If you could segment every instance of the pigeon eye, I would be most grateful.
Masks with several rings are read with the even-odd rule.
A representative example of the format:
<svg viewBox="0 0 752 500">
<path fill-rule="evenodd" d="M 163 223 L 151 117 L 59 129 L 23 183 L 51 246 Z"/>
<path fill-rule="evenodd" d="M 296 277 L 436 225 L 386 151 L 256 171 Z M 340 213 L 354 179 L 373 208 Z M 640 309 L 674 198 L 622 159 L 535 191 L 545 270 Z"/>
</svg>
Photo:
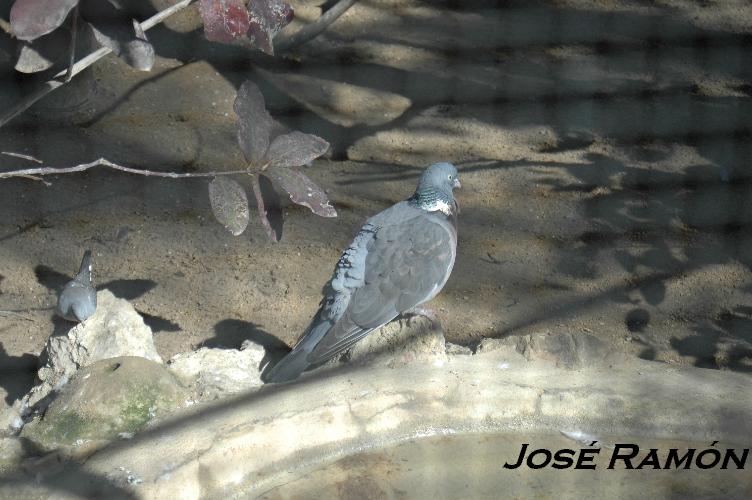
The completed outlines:
<svg viewBox="0 0 752 500">
<path fill-rule="evenodd" d="M 453 175 L 452 177 L 451 173 L 449 176 L 448 174 L 448 180 L 452 180 Z"/>
</svg>

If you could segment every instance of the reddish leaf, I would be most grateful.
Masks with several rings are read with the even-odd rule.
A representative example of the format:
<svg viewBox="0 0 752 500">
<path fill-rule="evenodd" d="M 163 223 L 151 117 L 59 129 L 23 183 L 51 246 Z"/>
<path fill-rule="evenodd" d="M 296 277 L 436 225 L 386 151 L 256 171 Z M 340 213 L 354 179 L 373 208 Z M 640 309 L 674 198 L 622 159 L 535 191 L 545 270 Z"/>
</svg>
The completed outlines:
<svg viewBox="0 0 752 500">
<path fill-rule="evenodd" d="M 314 213 L 323 217 L 337 217 L 336 211 L 331 205 L 324 191 L 302 172 L 287 168 L 271 168 L 266 171 L 268 176 L 289 194 L 290 200 L 294 203 L 308 207 Z"/>
<path fill-rule="evenodd" d="M 281 199 L 270 180 L 265 175 L 261 174 L 253 178 L 253 190 L 257 203 L 258 213 L 264 228 L 268 236 L 272 241 L 276 242 L 281 239 L 283 226 L 283 214 L 281 206 Z"/>
<path fill-rule="evenodd" d="M 261 50 L 270 55 L 274 55 L 272 40 L 277 33 L 285 26 L 291 22 L 294 17 L 294 11 L 292 7 L 280 0 L 251 0 L 249 5 L 250 17 L 250 26 L 248 31 L 248 35 L 253 43 Z"/>
<path fill-rule="evenodd" d="M 249 220 L 249 212 L 247 196 L 245 190 L 238 182 L 223 176 L 218 176 L 213 179 L 209 186 L 209 193 L 211 205 L 215 218 L 229 230 L 235 236 L 242 234 L 247 227 Z"/>
<path fill-rule="evenodd" d="M 249 28 L 250 18 L 248 10 L 242 0 L 201 0 L 199 10 L 203 20 L 205 36 L 208 40 L 225 43 L 231 43 L 247 34 Z"/>
<path fill-rule="evenodd" d="M 323 139 L 314 135 L 296 131 L 291 133 L 279 136 L 274 139 L 269 147 L 266 157 L 270 166 L 285 167 L 301 166 L 306 164 L 325 153 L 329 147 L 329 143 Z"/>
<path fill-rule="evenodd" d="M 70 39 L 70 32 L 67 30 L 58 30 L 30 42 L 20 42 L 18 59 L 15 65 L 16 70 L 23 73 L 32 73 L 47 70 L 65 55 L 68 50 Z"/>
<path fill-rule="evenodd" d="M 252 81 L 247 81 L 239 88 L 234 104 L 234 110 L 238 118 L 238 141 L 247 161 L 256 166 L 260 165 L 267 151 L 269 144 L 270 132 L 274 122 L 265 107 L 263 96 L 257 86 Z"/>
<path fill-rule="evenodd" d="M 10 11 L 10 22 L 13 35 L 22 40 L 32 40 L 51 32 L 63 24 L 68 14 L 77 4 L 79 0 L 16 0 Z"/>
</svg>

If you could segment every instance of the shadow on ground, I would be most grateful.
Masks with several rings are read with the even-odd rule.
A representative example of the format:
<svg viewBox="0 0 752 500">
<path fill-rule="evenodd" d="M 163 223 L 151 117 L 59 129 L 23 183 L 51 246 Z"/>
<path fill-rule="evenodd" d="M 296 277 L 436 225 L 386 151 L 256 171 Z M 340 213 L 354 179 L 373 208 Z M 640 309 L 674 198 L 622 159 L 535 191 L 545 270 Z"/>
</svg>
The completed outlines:
<svg viewBox="0 0 752 500">
<path fill-rule="evenodd" d="M 38 361 L 38 357 L 28 353 L 18 356 L 12 356 L 8 354 L 2 343 L 0 343 L 0 386 L 5 393 L 4 401 L 9 407 L 18 399 L 20 399 L 34 384 Z"/>
<path fill-rule="evenodd" d="M 289 56 L 271 57 L 205 41 L 199 28 L 182 34 L 160 25 L 148 33 L 160 56 L 183 63 L 130 88 L 80 127 L 64 131 L 75 139 L 101 133 L 142 92 L 169 79 L 172 93 L 191 95 L 190 65 L 203 60 L 236 89 L 248 77 L 261 87 L 272 115 L 286 126 L 322 136 L 332 144 L 333 172 L 341 159 L 369 166 L 358 173 L 326 179 L 346 205 L 353 198 L 367 198 L 369 209 L 395 201 L 377 186 L 394 181 L 412 183 L 423 165 L 438 156 L 452 159 L 470 179 L 482 176 L 471 204 L 463 206 L 461 247 L 455 272 L 444 293 L 459 311 L 469 290 L 488 297 L 472 297 L 475 312 L 489 318 L 469 336 L 518 334 L 529 328 L 547 329 L 584 327 L 617 340 L 629 335 L 640 357 L 662 360 L 665 354 L 700 365 L 747 371 L 752 343 L 741 326 L 747 322 L 752 278 L 750 179 L 748 160 L 752 155 L 752 62 L 748 57 L 752 36 L 742 23 L 702 23 L 708 12 L 700 4 L 701 17 L 685 4 L 666 7 L 648 5 L 616 11 L 573 2 L 415 2 L 395 14 L 393 5 L 362 1 L 327 33 Z M 138 150 L 140 162 L 189 170 L 205 145 L 201 125 L 183 117 L 169 117 L 164 127 L 183 123 L 198 135 L 195 157 L 182 164 L 160 144 L 146 144 L 130 137 L 114 139 L 103 132 L 96 139 L 112 155 Z M 384 119 L 344 112 L 338 100 L 344 83 L 383 103 L 406 103 Z M 238 345 L 256 325 L 220 324 L 205 345 Z M 114 294 L 134 299 L 154 287 L 147 279 L 112 284 Z M 48 269 L 37 277 L 48 288 L 60 289 L 64 277 Z M 145 314 L 155 329 L 174 331 L 188 326 Z M 42 223 L 25 221 L 0 238 L 29 233 Z M 69 160 L 89 161 L 96 146 L 91 141 Z M 33 137 L 46 131 L 43 125 L 26 123 L 18 127 Z M 520 242 L 495 251 L 488 242 Z M 464 329 L 471 312 L 455 323 L 454 330 Z M 527 243 L 532 240 L 545 249 L 537 256 Z M 504 205 L 508 195 L 517 195 L 513 209 Z M 115 185 L 112 197 L 132 194 Z M 146 209 L 161 215 L 162 201 Z M 572 215 L 578 222 L 568 225 L 563 216 Z M 514 257 L 515 251 L 529 252 L 527 258 Z M 192 200 L 199 187 L 184 192 Z M 189 77 L 173 80 L 183 70 Z M 500 287 L 498 296 L 485 294 Z M 534 219 L 550 220 L 548 227 Z"/>
</svg>

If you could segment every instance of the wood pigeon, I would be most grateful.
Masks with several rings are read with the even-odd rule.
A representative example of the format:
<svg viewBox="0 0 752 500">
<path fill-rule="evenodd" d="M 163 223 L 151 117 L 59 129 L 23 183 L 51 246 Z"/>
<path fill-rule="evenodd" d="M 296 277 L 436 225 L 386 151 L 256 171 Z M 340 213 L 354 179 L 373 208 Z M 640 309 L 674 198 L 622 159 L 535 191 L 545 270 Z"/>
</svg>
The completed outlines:
<svg viewBox="0 0 752 500">
<path fill-rule="evenodd" d="M 447 282 L 455 262 L 457 239 L 457 219 L 458 207 L 453 195 L 453 189 L 461 187 L 456 167 L 449 163 L 436 163 L 427 168 L 422 175 L 415 193 L 408 199 L 396 204 L 367 220 L 348 248 L 344 251 L 337 264 L 332 279 L 324 286 L 324 295 L 317 313 L 290 353 L 264 374 L 265 382 L 282 382 L 294 379 L 310 367 L 319 365 L 348 348 L 374 330 L 436 296 Z"/>
<path fill-rule="evenodd" d="M 59 316 L 71 321 L 82 322 L 95 313 L 97 298 L 96 291 L 92 284 L 92 276 L 91 253 L 90 249 L 85 252 L 78 272 L 73 279 L 65 285 L 58 299 L 56 311 Z"/>
</svg>

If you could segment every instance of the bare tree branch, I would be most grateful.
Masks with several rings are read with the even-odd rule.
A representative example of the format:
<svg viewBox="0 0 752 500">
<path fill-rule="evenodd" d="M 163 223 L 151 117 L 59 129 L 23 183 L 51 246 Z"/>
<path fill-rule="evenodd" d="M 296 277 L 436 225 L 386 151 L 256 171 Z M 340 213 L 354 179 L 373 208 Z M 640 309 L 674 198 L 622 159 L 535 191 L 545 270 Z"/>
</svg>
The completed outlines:
<svg viewBox="0 0 752 500">
<path fill-rule="evenodd" d="M 0 116 L 0 127 L 2 127 L 36 102 L 65 83 L 65 81 L 60 79 L 69 75 L 71 78 L 85 69 L 103 57 L 111 53 L 111 49 L 106 47 L 102 47 L 75 63 L 71 68 L 60 71 L 50 80 L 44 83 L 37 89 L 29 95 L 24 98 Z M 172 6 L 154 15 L 140 24 L 143 30 L 147 30 L 162 22 L 165 19 L 190 5 L 195 0 L 181 0 Z"/>
<path fill-rule="evenodd" d="M 274 39 L 274 47 L 276 51 L 280 51 L 287 50 L 302 44 L 316 37 L 335 21 L 358 0 L 338 0 L 340 1 L 324 13 L 315 21 L 305 26 L 288 37 L 280 36 Z"/>
<path fill-rule="evenodd" d="M 165 172 L 159 172 L 122 166 L 111 162 L 103 158 L 101 158 L 92 162 L 71 167 L 56 168 L 48 167 L 40 167 L 4 172 L 0 172 L 0 178 L 24 177 L 63 174 L 81 172 L 97 166 L 103 166 L 117 170 L 139 175 L 169 178 L 204 178 L 225 175 L 252 174 L 253 172 L 249 170 L 242 170 L 218 172 L 185 173 Z"/>
</svg>

